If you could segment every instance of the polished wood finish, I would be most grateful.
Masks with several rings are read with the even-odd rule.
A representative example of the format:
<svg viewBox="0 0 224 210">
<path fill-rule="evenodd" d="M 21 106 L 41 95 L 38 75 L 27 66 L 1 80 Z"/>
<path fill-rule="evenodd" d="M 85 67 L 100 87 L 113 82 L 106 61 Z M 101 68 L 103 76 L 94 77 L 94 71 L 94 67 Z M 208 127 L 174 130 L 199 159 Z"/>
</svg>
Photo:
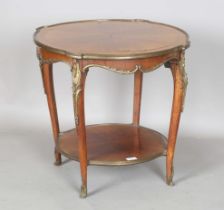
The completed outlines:
<svg viewBox="0 0 224 210">
<path fill-rule="evenodd" d="M 54 88 L 53 79 L 52 64 L 47 64 L 45 63 L 43 64 L 41 69 L 43 78 L 44 89 L 47 96 L 48 105 L 49 109 L 52 127 L 55 144 L 57 144 L 57 141 L 59 133 L 60 132 L 59 127 L 57 111 L 56 103 L 55 98 Z M 61 163 L 61 155 L 55 148 L 55 165 L 60 165 Z"/>
<path fill-rule="evenodd" d="M 82 197 L 86 197 L 87 193 L 87 148 L 86 137 L 85 120 L 84 101 L 84 91 L 86 74 L 82 72 L 80 75 L 80 86 L 79 101 L 75 96 L 73 97 L 74 101 L 74 108 L 76 111 L 75 116 L 76 128 L 77 136 L 79 140 L 78 149 L 79 147 L 79 157 L 81 173 L 82 181 L 81 192 L 80 196 Z M 74 87 L 72 88 L 76 89 L 79 87 Z"/>
<path fill-rule="evenodd" d="M 161 134 L 153 130 L 139 126 L 120 124 L 103 124 L 101 125 L 91 125 L 86 127 L 87 139 L 88 161 L 88 165 L 128 165 L 143 162 L 154 158 L 166 154 L 166 147 L 167 139 Z M 76 130 L 69 130 L 71 131 L 64 132 L 60 134 L 58 143 L 57 148 L 62 154 L 71 159 L 80 161 L 78 146 L 78 138 Z"/>
<path fill-rule="evenodd" d="M 63 52 L 75 56 L 79 58 L 83 57 L 94 58 L 95 56 L 103 57 L 107 57 L 111 59 L 115 57 L 131 57 L 134 55 L 139 55 L 140 57 L 151 54 L 161 52 L 165 52 L 180 47 L 185 47 L 189 45 L 188 37 L 185 32 L 175 27 L 163 24 L 142 20 L 107 20 L 109 21 L 101 20 L 89 21 L 71 22 L 44 27 L 40 28 L 35 37 L 35 42 L 41 47 L 46 47 L 54 51 Z"/>
<path fill-rule="evenodd" d="M 167 184 L 171 185 L 173 176 L 173 162 L 178 129 L 180 118 L 186 92 L 187 78 L 184 67 L 184 55 L 185 49 L 189 46 L 188 35 L 183 31 L 175 27 L 143 20 L 113 20 L 101 21 L 81 21 L 50 26 L 39 28 L 34 35 L 34 39 L 37 46 L 37 54 L 40 61 L 40 65 L 43 79 L 45 92 L 47 96 L 56 148 L 56 163 L 60 165 L 61 159 L 61 153 L 71 159 L 80 161 L 80 166 L 82 181 L 80 197 L 87 197 L 87 168 L 88 164 L 104 165 L 125 165 L 143 162 L 162 155 L 166 155 L 166 178 Z M 125 125 L 116 124 L 85 126 L 85 119 L 84 101 L 85 87 L 85 81 L 88 71 L 93 67 L 98 67 L 118 73 L 127 74 L 134 74 L 134 82 L 133 115 L 131 124 Z M 143 73 L 152 71 L 164 64 L 171 69 L 174 83 L 174 92 L 169 131 L 167 143 L 165 137 L 155 131 L 140 126 L 140 114 Z M 71 68 L 72 73 L 74 110 L 76 129 L 60 133 L 53 85 L 52 64 L 58 62 L 66 62 Z M 126 160 L 130 156 L 132 160 Z"/>
<path fill-rule="evenodd" d="M 83 70 L 90 67 L 98 66 L 103 68 L 105 67 L 109 68 L 109 70 L 124 74 L 134 73 L 136 69 L 136 66 L 139 66 L 141 71 L 143 72 L 147 72 L 155 70 L 166 62 L 171 60 L 174 59 L 178 59 L 179 57 L 179 51 L 173 51 L 163 55 L 146 58 L 142 58 L 123 60 L 118 60 L 98 59 L 84 59 L 82 60 L 83 66 Z"/>
<path fill-rule="evenodd" d="M 182 105 L 183 95 L 183 88 L 184 90 L 183 83 L 183 76 L 180 67 L 179 63 L 173 62 L 175 63 L 170 63 L 170 66 L 173 77 L 174 83 L 174 91 L 172 109 L 170 123 L 168 138 L 167 156 L 166 165 L 166 180 L 168 185 L 173 185 L 173 172 L 174 174 L 173 164 L 174 152 L 176 143 L 177 135 L 180 119 L 180 117 L 182 109 L 183 103 Z"/>
<path fill-rule="evenodd" d="M 133 113 L 133 121 L 132 121 L 134 125 L 139 125 L 140 119 L 141 102 L 142 88 L 143 73 L 139 71 L 138 71 L 134 73 L 134 96 Z"/>
</svg>

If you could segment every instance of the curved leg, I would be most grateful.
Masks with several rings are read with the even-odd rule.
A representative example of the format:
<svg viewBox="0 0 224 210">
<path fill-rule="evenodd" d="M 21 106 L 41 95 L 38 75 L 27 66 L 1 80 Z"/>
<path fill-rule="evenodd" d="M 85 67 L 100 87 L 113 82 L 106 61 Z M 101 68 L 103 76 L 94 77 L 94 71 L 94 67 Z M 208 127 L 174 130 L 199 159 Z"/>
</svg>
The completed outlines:
<svg viewBox="0 0 224 210">
<path fill-rule="evenodd" d="M 134 96 L 133 113 L 133 119 L 132 123 L 135 125 L 139 125 L 140 117 L 141 100 L 142 88 L 142 83 L 143 73 L 141 71 L 137 71 L 136 73 L 135 71 L 134 78 Z"/>
<path fill-rule="evenodd" d="M 52 64 L 47 63 L 43 63 L 42 65 L 41 63 L 41 69 L 44 87 L 45 93 L 47 96 L 48 105 L 49 109 L 52 127 L 55 144 L 56 146 L 57 142 L 59 133 L 59 125 L 58 120 L 56 103 L 55 99 L 54 88 L 53 79 Z M 61 154 L 55 149 L 55 165 L 60 165 L 61 163 Z"/>
<path fill-rule="evenodd" d="M 87 155 L 86 134 L 85 122 L 84 103 L 84 91 L 85 83 L 86 73 L 82 72 L 79 64 L 78 61 L 73 65 L 72 69 L 73 77 L 73 92 L 74 112 L 75 116 L 76 130 L 78 138 L 79 153 L 80 167 L 81 171 L 82 183 L 80 195 L 81 198 L 85 198 L 87 195 Z"/>
<path fill-rule="evenodd" d="M 174 92 L 172 110 L 170 122 L 170 125 L 168 137 L 167 155 L 166 162 L 166 181 L 168 185 L 173 185 L 172 178 L 173 180 L 173 162 L 175 147 L 177 135 L 179 124 L 181 112 L 183 111 L 184 99 L 186 90 L 187 82 L 187 78 L 184 67 L 184 51 L 182 51 L 180 56 L 180 60 L 177 62 L 172 62 L 172 61 L 169 63 L 172 73 L 174 81 Z"/>
</svg>

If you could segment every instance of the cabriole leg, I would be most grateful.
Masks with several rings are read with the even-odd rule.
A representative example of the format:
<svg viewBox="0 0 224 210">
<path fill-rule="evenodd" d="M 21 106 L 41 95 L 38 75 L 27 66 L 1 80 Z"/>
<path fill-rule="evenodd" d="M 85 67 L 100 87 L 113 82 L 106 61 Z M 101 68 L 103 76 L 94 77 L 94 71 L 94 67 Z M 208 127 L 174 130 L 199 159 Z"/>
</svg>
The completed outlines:
<svg viewBox="0 0 224 210">
<path fill-rule="evenodd" d="M 174 94 L 173 98 L 172 111 L 171 115 L 169 132 L 168 137 L 167 155 L 166 162 L 166 181 L 168 185 L 173 185 L 173 175 L 174 171 L 173 167 L 173 163 L 175 148 L 177 135 L 180 119 L 181 112 L 183 111 L 184 101 L 186 91 L 187 83 L 187 77 L 184 66 L 184 51 L 182 51 L 180 56 L 180 60 L 176 62 L 171 61 L 170 63 L 169 61 L 169 66 L 171 69 L 174 81 Z"/>
<path fill-rule="evenodd" d="M 58 139 L 59 131 L 59 127 L 57 111 L 55 96 L 54 89 L 53 77 L 53 73 L 52 64 L 50 63 L 41 63 L 41 69 L 44 87 L 45 93 L 47 96 L 48 105 L 49 109 L 52 127 L 55 144 L 56 146 Z M 61 163 L 61 154 L 55 149 L 55 165 L 60 165 Z"/>
<path fill-rule="evenodd" d="M 76 130 L 78 138 L 79 158 L 80 162 L 80 166 L 82 181 L 80 196 L 81 198 L 85 198 L 87 195 L 87 164 L 88 164 L 87 159 L 87 155 L 86 134 L 85 122 L 84 101 L 84 91 L 85 83 L 86 73 L 85 73 L 81 71 L 81 67 L 78 61 L 76 61 L 73 66 L 72 68 L 73 78 L 73 92 L 74 112 L 75 116 Z"/>
</svg>

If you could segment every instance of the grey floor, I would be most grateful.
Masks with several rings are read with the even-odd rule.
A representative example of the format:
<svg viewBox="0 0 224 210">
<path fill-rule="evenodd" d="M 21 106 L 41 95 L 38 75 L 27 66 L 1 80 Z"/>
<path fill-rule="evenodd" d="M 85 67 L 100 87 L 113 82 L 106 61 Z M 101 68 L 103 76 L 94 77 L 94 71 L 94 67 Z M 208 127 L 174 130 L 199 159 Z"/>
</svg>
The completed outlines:
<svg viewBox="0 0 224 210">
<path fill-rule="evenodd" d="M 175 177 L 174 175 L 175 186 L 171 187 L 167 186 L 164 181 L 165 171 L 165 158 L 161 158 L 142 164 L 123 167 L 110 167 L 90 166 L 88 169 L 88 186 L 89 196 L 85 199 L 79 199 L 80 176 L 78 163 L 64 159 L 63 165 L 59 167 L 53 166 L 53 145 L 50 128 L 44 125 L 31 129 L 28 126 L 27 132 L 20 130 L 13 133 L 8 131 L 0 132 L 0 210 L 23 210 L 27 209 L 32 210 L 60 210 L 64 209 L 68 210 L 72 209 L 91 210 L 95 209 L 100 210 L 114 210 L 125 209 L 130 210 L 134 209 L 143 210 L 155 209 L 208 210 L 213 210 L 224 209 L 224 149 L 224 140 L 220 137 L 214 135 L 208 136 L 198 136 L 179 135 L 175 159 Z"/>
</svg>

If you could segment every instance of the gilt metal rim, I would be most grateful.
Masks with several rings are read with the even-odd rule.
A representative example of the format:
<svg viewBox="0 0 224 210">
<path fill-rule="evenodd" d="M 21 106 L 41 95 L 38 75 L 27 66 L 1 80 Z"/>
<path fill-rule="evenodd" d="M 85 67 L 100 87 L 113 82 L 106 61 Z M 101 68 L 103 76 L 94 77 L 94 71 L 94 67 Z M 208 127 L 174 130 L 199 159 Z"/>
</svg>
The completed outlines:
<svg viewBox="0 0 224 210">
<path fill-rule="evenodd" d="M 38 27 L 35 32 L 33 36 L 33 39 L 36 45 L 50 52 L 68 56 L 69 57 L 76 59 L 91 59 L 95 60 L 99 59 L 110 60 L 120 60 L 139 59 L 148 58 L 150 57 L 159 56 L 172 52 L 179 51 L 185 49 L 187 49 L 190 45 L 189 35 L 183 30 L 175 26 L 158 22 L 151 21 L 143 19 L 97 19 L 93 20 L 86 20 L 72 21 L 60 23 L 44 26 Z M 44 28 L 48 28 L 61 25 L 74 23 L 95 22 L 102 22 L 105 21 L 116 21 L 137 22 L 144 22 L 161 25 L 173 28 L 185 34 L 186 38 L 186 45 L 180 45 L 170 49 L 157 51 L 148 53 L 143 53 L 128 55 L 127 56 L 116 54 L 87 54 L 77 55 L 73 53 L 48 46 L 48 45 L 43 44 L 36 39 L 36 35 L 40 32 L 40 30 Z"/>
</svg>

